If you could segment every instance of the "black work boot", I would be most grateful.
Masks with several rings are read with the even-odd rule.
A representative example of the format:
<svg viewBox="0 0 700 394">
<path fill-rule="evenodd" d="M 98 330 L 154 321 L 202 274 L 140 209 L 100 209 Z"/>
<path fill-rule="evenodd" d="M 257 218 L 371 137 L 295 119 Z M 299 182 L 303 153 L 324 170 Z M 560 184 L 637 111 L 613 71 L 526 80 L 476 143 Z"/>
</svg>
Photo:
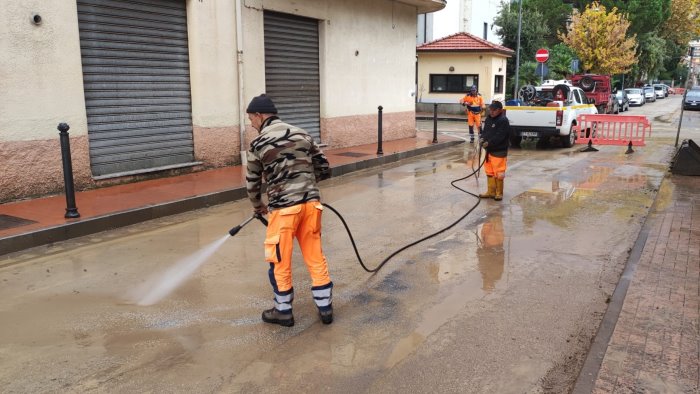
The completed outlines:
<svg viewBox="0 0 700 394">
<path fill-rule="evenodd" d="M 266 310 L 262 312 L 262 320 L 267 323 L 277 324 L 282 326 L 289 327 L 294 326 L 294 319 L 292 313 L 282 313 L 274 308 Z"/>
<path fill-rule="evenodd" d="M 319 315 L 321 320 L 323 324 L 331 324 L 333 321 L 333 313 L 332 306 L 330 309 L 323 311 L 319 310 Z"/>
<path fill-rule="evenodd" d="M 474 143 L 474 131 L 473 126 L 469 126 L 470 143 Z"/>
</svg>

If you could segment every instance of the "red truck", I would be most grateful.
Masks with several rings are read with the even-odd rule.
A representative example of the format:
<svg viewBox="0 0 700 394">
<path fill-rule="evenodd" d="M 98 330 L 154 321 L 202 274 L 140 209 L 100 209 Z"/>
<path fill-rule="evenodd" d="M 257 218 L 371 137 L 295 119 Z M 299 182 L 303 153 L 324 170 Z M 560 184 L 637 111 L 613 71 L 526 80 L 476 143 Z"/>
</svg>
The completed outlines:
<svg viewBox="0 0 700 394">
<path fill-rule="evenodd" d="M 571 77 L 572 84 L 581 88 L 584 92 L 590 103 L 594 104 L 598 108 L 598 113 L 604 114 L 619 113 L 619 108 L 612 86 L 611 75 L 587 74 L 576 74 Z"/>
</svg>

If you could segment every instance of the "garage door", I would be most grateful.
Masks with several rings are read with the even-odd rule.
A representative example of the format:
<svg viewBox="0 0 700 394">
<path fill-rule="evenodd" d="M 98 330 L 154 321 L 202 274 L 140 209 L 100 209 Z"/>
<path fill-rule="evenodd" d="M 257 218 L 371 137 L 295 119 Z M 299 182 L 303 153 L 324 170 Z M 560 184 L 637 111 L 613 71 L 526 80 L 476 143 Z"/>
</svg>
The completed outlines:
<svg viewBox="0 0 700 394">
<path fill-rule="evenodd" d="M 279 112 L 279 116 L 286 122 L 304 129 L 316 139 L 320 140 L 320 101 L 319 46 L 318 20 L 291 15 L 269 12 L 264 13 L 264 36 L 265 58 L 266 93 L 272 98 Z"/>
<path fill-rule="evenodd" d="M 116 176 L 187 165 L 193 161 L 193 147 L 186 10 L 185 0 L 78 0 L 78 11 L 82 62 L 90 148 L 91 167 L 94 177 Z"/>
</svg>

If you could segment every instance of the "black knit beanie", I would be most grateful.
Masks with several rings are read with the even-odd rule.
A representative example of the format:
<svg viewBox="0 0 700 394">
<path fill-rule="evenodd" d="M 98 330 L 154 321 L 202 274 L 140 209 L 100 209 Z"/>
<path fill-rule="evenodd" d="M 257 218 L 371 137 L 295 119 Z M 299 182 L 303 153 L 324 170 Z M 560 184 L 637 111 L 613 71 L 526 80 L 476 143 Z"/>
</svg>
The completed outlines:
<svg viewBox="0 0 700 394">
<path fill-rule="evenodd" d="M 249 104 L 246 111 L 248 113 L 274 114 L 278 112 L 274 104 L 271 99 L 264 94 L 253 98 Z"/>
</svg>

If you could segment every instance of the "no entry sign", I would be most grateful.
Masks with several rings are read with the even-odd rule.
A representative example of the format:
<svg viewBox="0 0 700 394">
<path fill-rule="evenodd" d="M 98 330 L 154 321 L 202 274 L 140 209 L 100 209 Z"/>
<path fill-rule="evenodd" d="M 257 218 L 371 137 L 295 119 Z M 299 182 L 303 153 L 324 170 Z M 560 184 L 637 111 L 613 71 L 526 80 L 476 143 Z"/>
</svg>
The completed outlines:
<svg viewBox="0 0 700 394">
<path fill-rule="evenodd" d="M 547 61 L 549 57 L 549 53 L 547 49 L 538 49 L 536 53 L 536 60 L 541 63 L 543 63 Z"/>
</svg>

